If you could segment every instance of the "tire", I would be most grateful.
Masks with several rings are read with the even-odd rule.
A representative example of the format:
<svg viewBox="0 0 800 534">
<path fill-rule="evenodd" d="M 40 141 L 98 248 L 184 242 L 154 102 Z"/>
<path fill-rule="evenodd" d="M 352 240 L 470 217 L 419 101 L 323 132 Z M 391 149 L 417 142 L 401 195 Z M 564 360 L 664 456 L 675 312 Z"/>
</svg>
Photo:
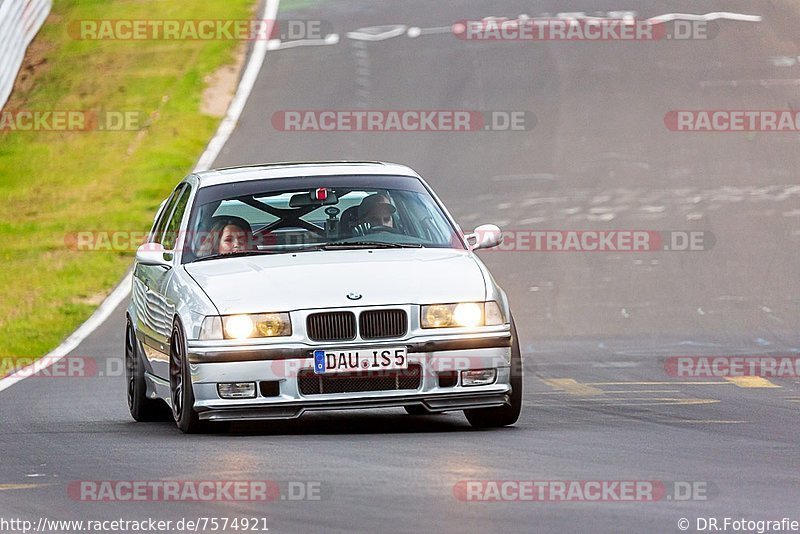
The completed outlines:
<svg viewBox="0 0 800 534">
<path fill-rule="evenodd" d="M 512 425 L 517 421 L 521 412 L 523 395 L 523 370 L 519 342 L 515 325 L 512 317 L 511 325 L 512 345 L 510 370 L 511 376 L 510 380 L 511 384 L 510 403 L 500 407 L 465 410 L 464 414 L 473 428 L 495 428 Z"/>
<path fill-rule="evenodd" d="M 200 421 L 197 413 L 194 409 L 194 398 L 186 351 L 185 337 L 180 325 L 177 321 L 174 326 L 170 341 L 170 363 L 169 367 L 172 414 L 177 427 L 184 433 L 189 434 L 205 432 L 209 427 L 205 422 Z"/>
<path fill-rule="evenodd" d="M 126 321 L 125 346 L 125 366 L 127 390 L 127 401 L 130 413 L 133 419 L 138 422 L 168 421 L 169 413 L 165 404 L 160 399 L 151 399 L 147 397 L 147 388 L 144 376 L 144 364 L 141 358 L 134 330 L 129 317 Z"/>
</svg>

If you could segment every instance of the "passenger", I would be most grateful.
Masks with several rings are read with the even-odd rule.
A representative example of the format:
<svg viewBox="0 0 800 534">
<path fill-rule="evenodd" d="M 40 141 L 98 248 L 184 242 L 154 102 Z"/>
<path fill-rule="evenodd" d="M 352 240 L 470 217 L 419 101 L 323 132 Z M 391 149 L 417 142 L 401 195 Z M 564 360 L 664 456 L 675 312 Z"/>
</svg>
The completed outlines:
<svg viewBox="0 0 800 534">
<path fill-rule="evenodd" d="M 242 218 L 231 216 L 213 217 L 211 226 L 198 251 L 198 257 L 208 256 L 214 254 L 229 254 L 242 251 L 253 250 L 253 238 L 252 229 L 249 223 Z"/>
</svg>

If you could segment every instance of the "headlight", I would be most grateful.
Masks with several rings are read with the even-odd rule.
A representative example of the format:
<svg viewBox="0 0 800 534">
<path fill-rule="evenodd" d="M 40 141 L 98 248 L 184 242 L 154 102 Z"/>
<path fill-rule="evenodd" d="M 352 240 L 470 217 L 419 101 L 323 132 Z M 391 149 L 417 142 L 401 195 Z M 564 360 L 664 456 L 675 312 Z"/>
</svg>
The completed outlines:
<svg viewBox="0 0 800 534">
<path fill-rule="evenodd" d="M 247 315 L 235 315 L 231 316 L 223 317 L 223 330 L 226 338 L 241 339 L 246 339 L 252 337 L 255 332 L 255 324 L 252 318 Z"/>
<path fill-rule="evenodd" d="M 291 321 L 288 313 L 264 313 L 262 314 L 244 314 L 219 317 L 206 317 L 201 327 L 199 339 L 203 340 L 236 339 L 241 339 L 287 336 L 291 336 Z"/>
<path fill-rule="evenodd" d="M 464 327 L 475 327 L 483 324 L 483 309 L 479 304 L 473 303 L 460 303 L 455 306 L 452 313 L 452 322 L 456 325 Z"/>
<path fill-rule="evenodd" d="M 201 340 L 219 340 L 223 339 L 221 316 L 206 316 L 203 321 L 200 329 L 199 338 Z"/>
<path fill-rule="evenodd" d="M 505 322 L 502 311 L 497 302 L 490 301 L 488 302 L 478 302 L 426 305 L 421 307 L 421 327 L 426 328 L 493 326 L 500 325 Z"/>
</svg>

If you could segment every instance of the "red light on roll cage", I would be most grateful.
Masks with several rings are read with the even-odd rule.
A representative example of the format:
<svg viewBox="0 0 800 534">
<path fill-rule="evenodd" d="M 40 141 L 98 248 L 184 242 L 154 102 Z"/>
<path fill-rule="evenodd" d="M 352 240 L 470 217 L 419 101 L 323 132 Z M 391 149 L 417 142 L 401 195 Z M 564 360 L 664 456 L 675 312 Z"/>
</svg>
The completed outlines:
<svg viewBox="0 0 800 534">
<path fill-rule="evenodd" d="M 326 200 L 328 196 L 328 192 L 326 188 L 317 188 L 315 194 L 316 192 L 316 200 L 318 200 L 322 201 Z"/>
</svg>

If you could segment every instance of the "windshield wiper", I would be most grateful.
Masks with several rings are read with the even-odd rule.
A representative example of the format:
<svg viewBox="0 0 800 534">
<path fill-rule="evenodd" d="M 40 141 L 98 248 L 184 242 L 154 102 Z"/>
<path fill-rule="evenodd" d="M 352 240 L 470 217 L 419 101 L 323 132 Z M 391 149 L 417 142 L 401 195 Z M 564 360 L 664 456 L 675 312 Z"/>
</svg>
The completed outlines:
<svg viewBox="0 0 800 534">
<path fill-rule="evenodd" d="M 321 247 L 325 250 L 332 250 L 352 248 L 360 249 L 361 248 L 422 248 L 422 244 L 410 243 L 393 243 L 374 241 L 351 241 L 349 242 L 332 242 Z"/>
<path fill-rule="evenodd" d="M 195 259 L 194 262 L 197 262 L 211 260 L 224 258 L 239 257 L 249 256 L 264 255 L 274 254 L 277 252 L 269 250 L 247 250 L 245 251 L 241 251 L 222 254 L 215 254 Z"/>
<path fill-rule="evenodd" d="M 355 241 L 353 242 L 335 242 L 318 244 L 278 250 L 250 250 L 220 254 L 216 254 L 195 259 L 194 262 L 206 261 L 224 258 L 282 254 L 301 252 L 329 250 L 363 249 L 382 248 L 390 249 L 407 248 L 423 248 L 423 245 L 411 243 L 391 243 L 375 241 Z"/>
<path fill-rule="evenodd" d="M 232 257 L 237 257 L 261 255 L 271 255 L 286 254 L 300 252 L 319 251 L 324 250 L 323 245 L 317 244 L 310 245 L 284 249 L 253 250 L 236 252 L 224 254 L 217 254 L 196 259 L 195 262 Z"/>
</svg>

